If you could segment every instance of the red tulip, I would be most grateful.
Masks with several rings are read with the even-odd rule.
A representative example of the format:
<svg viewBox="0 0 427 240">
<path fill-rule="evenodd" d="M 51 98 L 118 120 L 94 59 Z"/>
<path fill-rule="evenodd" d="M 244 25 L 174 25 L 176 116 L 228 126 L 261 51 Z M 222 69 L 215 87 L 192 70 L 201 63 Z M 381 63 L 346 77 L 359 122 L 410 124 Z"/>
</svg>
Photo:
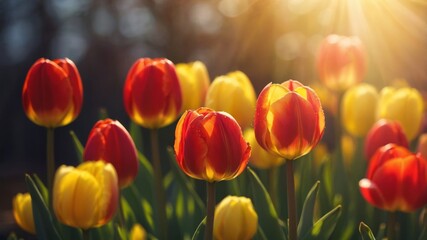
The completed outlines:
<svg viewBox="0 0 427 240">
<path fill-rule="evenodd" d="M 258 98 L 256 106 L 256 111 L 254 123 L 255 134 L 259 145 L 268 151 L 290 160 L 300 157 L 308 153 L 313 147 L 317 145 L 323 134 L 325 126 L 325 120 L 320 101 L 315 92 L 310 88 L 301 84 L 298 81 L 290 80 L 280 84 L 269 84 L 263 89 Z"/>
<path fill-rule="evenodd" d="M 367 160 L 371 159 L 371 158 L 377 149 L 387 144 L 392 143 L 408 148 L 408 141 L 406 137 L 400 124 L 396 121 L 381 119 L 374 124 L 369 131 L 365 139 L 365 143 L 364 148 L 365 156 Z"/>
<path fill-rule="evenodd" d="M 22 94 L 22 98 L 24 110 L 27 116 L 30 120 L 38 125 L 50 128 L 58 127 L 66 125 L 72 122 L 78 115 L 81 109 L 83 98 L 83 89 L 80 76 L 76 66 L 70 59 L 57 59 L 52 61 L 48 59 L 40 58 L 33 64 L 27 74 L 24 84 Z"/>
<path fill-rule="evenodd" d="M 378 149 L 371 159 L 367 171 L 366 178 L 360 180 L 359 185 L 361 193 L 367 202 L 378 208 L 390 211 L 395 211 L 412 212 L 423 206 L 427 203 L 427 161 L 419 155 L 412 154 L 408 149 L 394 144 L 389 144 Z"/>
<path fill-rule="evenodd" d="M 142 58 L 136 61 L 129 71 L 126 80 L 124 88 L 124 100 L 125 108 L 128 114 L 133 121 L 144 127 L 153 129 L 165 126 L 173 122 L 177 118 L 180 113 L 182 105 L 182 98 L 181 89 L 174 65 L 169 59 L 160 58 L 154 59 Z"/>
<path fill-rule="evenodd" d="M 139 163 L 137 157 L 137 153 L 135 145 L 130 135 L 120 122 L 116 120 L 106 119 L 97 122 L 92 129 L 89 135 L 86 145 L 84 149 L 83 158 L 86 161 L 91 161 L 102 160 L 112 164 L 116 170 L 118 176 L 119 186 L 122 188 L 131 184 L 137 175 Z"/>
<path fill-rule="evenodd" d="M 176 127 L 174 148 L 180 168 L 188 175 L 193 178 L 205 180 L 210 182 L 233 179 L 241 173 L 247 165 L 251 150 L 250 145 L 243 139 L 241 128 L 233 117 L 227 113 L 213 110 L 208 108 L 199 108 L 199 109 L 186 111 L 180 119 Z"/>
<path fill-rule="evenodd" d="M 359 82 L 361 82 L 365 71 L 365 59 L 363 45 L 359 38 L 354 36 L 353 37 L 341 36 L 333 34 L 327 36 L 321 44 L 320 49 L 318 53 L 317 66 L 319 72 L 320 78 L 325 85 L 329 88 L 336 91 L 343 91 Z"/>
</svg>

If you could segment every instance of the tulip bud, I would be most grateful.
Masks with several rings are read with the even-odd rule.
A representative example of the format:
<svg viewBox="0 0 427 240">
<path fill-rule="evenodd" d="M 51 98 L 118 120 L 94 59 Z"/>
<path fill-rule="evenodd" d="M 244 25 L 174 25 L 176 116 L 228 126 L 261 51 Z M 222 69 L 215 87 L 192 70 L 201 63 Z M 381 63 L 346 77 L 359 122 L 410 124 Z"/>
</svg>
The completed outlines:
<svg viewBox="0 0 427 240">
<path fill-rule="evenodd" d="M 209 87 L 207 92 L 205 106 L 218 111 L 225 111 L 232 115 L 243 129 L 251 126 L 253 121 L 253 117 L 255 109 L 256 96 L 255 91 L 248 77 L 242 71 L 235 71 L 223 76 L 216 77 Z"/>
<path fill-rule="evenodd" d="M 205 101 L 206 94 L 210 83 L 209 75 L 206 67 L 201 61 L 196 61 L 191 63 L 181 63 L 176 65 L 176 71 L 178 75 L 181 87 L 183 100 L 183 105 L 182 109 L 185 110 L 192 109 L 196 109 L 203 106 Z"/>
<path fill-rule="evenodd" d="M 47 59 L 41 58 L 34 63 L 28 72 L 23 86 L 22 95 L 23 108 L 28 118 L 33 122 L 38 125 L 50 128 L 64 126 L 72 122 L 78 115 L 81 109 L 83 98 L 83 89 L 80 76 L 76 66 L 70 59 L 57 59 L 52 61 Z"/>
<path fill-rule="evenodd" d="M 147 234 L 145 229 L 138 223 L 133 225 L 130 232 L 130 236 L 129 239 L 132 240 L 145 240 L 147 238 Z"/>
<path fill-rule="evenodd" d="M 310 88 L 294 80 L 290 80 L 280 84 L 269 84 L 263 89 L 258 98 L 256 106 L 256 111 L 254 125 L 256 139 L 261 146 L 268 151 L 290 160 L 298 158 L 308 153 L 313 147 L 317 145 L 323 134 L 325 126 L 325 120 L 320 101 L 315 92 Z"/>
<path fill-rule="evenodd" d="M 381 119 L 375 123 L 371 128 L 368 133 L 365 139 L 364 150 L 366 159 L 369 160 L 372 156 L 377 150 L 379 148 L 390 143 L 392 143 L 408 148 L 409 146 L 408 141 L 402 129 L 400 124 L 396 121 Z"/>
<path fill-rule="evenodd" d="M 16 222 L 21 228 L 30 233 L 35 234 L 36 234 L 32 208 L 32 204 L 31 195 L 28 193 L 19 193 L 14 197 L 13 202 L 13 214 Z"/>
<path fill-rule="evenodd" d="M 380 99 L 378 103 L 377 118 L 382 118 L 399 121 L 403 130 L 409 141 L 413 140 L 419 133 L 421 125 L 423 114 L 423 100 L 421 95 L 418 90 L 414 88 L 404 87 L 399 89 L 391 87 L 386 87 L 381 90 L 380 95 Z"/>
<path fill-rule="evenodd" d="M 376 207 L 389 211 L 395 211 L 412 212 L 423 206 L 427 203 L 427 161 L 420 156 L 413 154 L 406 148 L 392 144 L 389 144 L 378 149 L 371 159 L 369 165 L 367 172 L 366 177 L 359 182 L 360 191 L 367 202 Z"/>
<path fill-rule="evenodd" d="M 360 137 L 364 137 L 370 129 L 374 123 L 376 118 L 376 104 L 378 100 L 379 96 L 374 86 L 365 83 L 361 83 L 347 90 L 344 95 L 342 100 L 341 107 L 341 120 L 343 125 L 347 132 L 354 136 Z"/>
<path fill-rule="evenodd" d="M 276 167 L 284 163 L 285 159 L 278 156 L 267 151 L 260 146 L 256 140 L 255 135 L 253 128 L 247 128 L 244 132 L 244 137 L 251 147 L 251 155 L 249 159 L 249 163 L 253 166 L 260 169 L 267 169 L 271 168 Z"/>
<path fill-rule="evenodd" d="M 220 240 L 248 240 L 253 238 L 257 231 L 258 225 L 258 216 L 254 209 L 252 204 L 251 199 L 244 197 L 232 196 L 228 196 L 220 202 L 216 208 L 215 212 L 214 223 L 214 235 L 215 239 Z"/>
<path fill-rule="evenodd" d="M 142 58 L 136 61 L 129 71 L 125 82 L 124 91 L 124 98 L 125 110 L 133 121 L 146 128 L 154 129 L 163 127 L 172 123 L 177 118 L 181 111 L 182 103 L 182 98 L 181 89 L 174 64 L 167 59 L 161 58 L 154 59 Z"/>
<path fill-rule="evenodd" d="M 344 91 L 350 87 L 362 81 L 365 71 L 365 56 L 362 43 L 359 38 L 354 36 L 352 37 L 342 36 L 331 34 L 326 37 L 321 44 L 318 54 L 317 65 L 321 81 L 330 89 L 336 91 Z"/>
<path fill-rule="evenodd" d="M 119 186 L 123 188 L 131 184 L 135 178 L 138 172 L 139 163 L 138 161 L 136 148 L 132 138 L 126 129 L 118 120 L 106 119 L 97 122 L 92 129 L 89 135 L 83 154 L 83 159 L 86 161 L 91 161 L 102 160 L 113 165 L 117 173 L 119 181 Z"/>
<path fill-rule="evenodd" d="M 175 140 L 174 147 L 178 164 L 183 171 L 191 177 L 204 180 L 211 182 L 232 179 L 241 174 L 247 165 L 251 150 L 250 146 L 243 138 L 240 126 L 232 116 L 224 112 L 219 112 L 206 108 L 200 108 L 196 110 L 189 110 L 184 113 L 177 124 L 175 132 Z"/>
<path fill-rule="evenodd" d="M 81 164 L 76 168 L 62 165 L 56 172 L 53 189 L 53 210 L 58 220 L 62 223 L 69 226 L 85 229 L 96 227 L 106 224 L 115 214 L 118 206 L 119 194 L 117 175 L 113 165 L 99 161 L 89 161 Z"/>
</svg>

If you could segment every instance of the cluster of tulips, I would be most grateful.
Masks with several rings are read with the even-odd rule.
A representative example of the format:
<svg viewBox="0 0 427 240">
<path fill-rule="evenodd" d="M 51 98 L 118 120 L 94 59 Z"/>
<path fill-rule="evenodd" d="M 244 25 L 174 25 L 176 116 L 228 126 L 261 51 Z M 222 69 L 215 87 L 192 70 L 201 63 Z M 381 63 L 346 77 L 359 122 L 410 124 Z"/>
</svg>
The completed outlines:
<svg viewBox="0 0 427 240">
<path fill-rule="evenodd" d="M 174 64 L 166 58 L 140 58 L 130 68 L 123 89 L 123 103 L 133 125 L 128 130 L 119 121 L 108 118 L 96 121 L 83 147 L 76 135 L 72 135 L 82 162 L 77 166 L 55 166 L 54 153 L 54 129 L 71 123 L 80 113 L 83 100 L 83 85 L 77 68 L 70 59 L 38 59 L 29 70 L 23 87 L 22 98 L 25 113 L 31 121 L 47 129 L 47 186 L 35 175 L 25 175 L 29 193 L 17 194 L 13 201 L 14 216 L 19 227 L 44 239 L 202 239 L 305 239 L 352 238 L 358 227 L 363 239 L 375 239 L 370 227 L 361 221 L 378 220 L 382 223 L 381 213 L 414 212 L 427 205 L 427 136 L 419 137 L 424 108 L 422 98 L 418 91 L 407 86 L 398 88 L 385 87 L 379 94 L 374 86 L 362 82 L 365 69 L 364 47 L 358 38 L 330 35 L 321 44 L 318 59 L 319 75 L 323 85 L 313 89 L 295 80 L 267 84 L 257 97 L 249 78 L 241 70 L 217 77 L 211 82 L 205 65 L 200 62 Z M 335 121 L 335 153 L 330 155 L 326 149 L 321 155 L 326 124 L 325 111 L 333 112 Z M 168 149 L 159 149 L 159 129 L 176 123 L 174 146 Z M 150 129 L 151 162 L 138 149 L 140 136 L 135 126 Z M 378 236 L 397 237 L 401 229 L 398 221 L 389 221 L 386 226 L 379 227 Z M 206 181 L 206 206 L 201 200 L 194 179 Z M 165 173 L 161 167 L 166 163 L 158 152 L 169 151 L 171 172 Z M 286 194 L 277 191 L 284 176 Z M 411 152 L 409 144 L 418 142 L 418 153 Z M 316 162 L 319 157 L 323 160 L 313 171 L 311 162 Z M 427 223 L 422 219 L 419 228 L 427 230 Z M 351 150 L 355 145 L 358 150 L 361 154 L 355 154 Z M 340 222 L 340 215 L 345 215 L 345 220 Z M 318 192 L 325 200 L 317 199 Z M 222 200 L 217 204 L 218 192 Z M 342 176 L 354 171 L 350 176 Z M 284 171 L 275 171 L 284 167 Z"/>
</svg>

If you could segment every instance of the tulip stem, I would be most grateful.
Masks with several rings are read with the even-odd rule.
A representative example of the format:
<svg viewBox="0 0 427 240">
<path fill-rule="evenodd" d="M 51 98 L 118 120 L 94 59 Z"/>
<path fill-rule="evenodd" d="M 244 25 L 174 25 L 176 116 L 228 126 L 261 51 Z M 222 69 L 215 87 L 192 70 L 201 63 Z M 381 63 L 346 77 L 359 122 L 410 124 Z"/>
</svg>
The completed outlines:
<svg viewBox="0 0 427 240">
<path fill-rule="evenodd" d="M 289 240 L 297 240 L 297 216 L 296 209 L 295 188 L 294 180 L 293 165 L 293 160 L 288 160 L 287 159 L 286 163 L 287 191 L 288 208 L 289 226 Z"/>
<path fill-rule="evenodd" d="M 396 213 L 394 212 L 388 212 L 387 221 L 387 238 L 388 240 L 392 240 L 396 239 Z"/>
<path fill-rule="evenodd" d="M 166 206 L 163 183 L 163 179 L 159 152 L 158 135 L 158 129 L 151 129 L 150 133 L 151 141 L 153 167 L 155 180 L 155 191 L 157 203 L 158 226 L 157 231 L 158 229 L 158 235 L 160 240 L 167 240 L 167 230 L 168 232 L 167 223 L 166 210 Z"/>
<path fill-rule="evenodd" d="M 83 240 L 89 240 L 90 238 L 90 234 L 89 229 L 82 229 Z"/>
<path fill-rule="evenodd" d="M 54 151 L 54 128 L 49 127 L 48 129 L 47 127 L 47 146 L 46 150 L 47 158 L 47 186 L 49 193 L 49 201 L 48 206 L 52 207 L 52 199 L 53 181 L 55 168 Z"/>
<path fill-rule="evenodd" d="M 206 221 L 205 236 L 205 240 L 212 240 L 213 238 L 213 229 L 215 210 L 215 182 L 207 182 L 207 212 Z"/>
</svg>

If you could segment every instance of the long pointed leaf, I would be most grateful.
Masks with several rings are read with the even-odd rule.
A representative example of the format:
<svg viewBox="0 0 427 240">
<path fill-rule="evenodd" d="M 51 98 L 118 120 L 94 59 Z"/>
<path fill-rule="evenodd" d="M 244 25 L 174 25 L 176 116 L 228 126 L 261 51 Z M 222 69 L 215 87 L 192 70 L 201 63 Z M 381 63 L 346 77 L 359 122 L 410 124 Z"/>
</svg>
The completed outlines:
<svg viewBox="0 0 427 240">
<path fill-rule="evenodd" d="M 62 239 L 57 230 L 51 215 L 41 193 L 40 192 L 36 184 L 30 175 L 26 175 L 25 178 L 26 184 L 29 190 L 32 200 L 33 210 L 33 214 L 38 238 L 48 240 L 52 239 L 54 240 L 58 239 Z"/>
<path fill-rule="evenodd" d="M 248 167 L 247 170 L 249 174 L 248 181 L 252 188 L 252 191 L 249 196 L 252 200 L 259 219 L 259 223 L 261 227 L 265 232 L 267 239 L 287 239 L 283 231 L 276 211 L 269 195 L 266 189 L 254 171 Z"/>
<path fill-rule="evenodd" d="M 74 131 L 70 131 L 70 134 L 73 140 L 76 151 L 77 156 L 80 163 L 83 161 L 83 152 L 84 148 L 82 144 L 78 138 Z"/>
<path fill-rule="evenodd" d="M 342 211 L 342 209 L 341 205 L 339 205 L 333 209 L 318 220 L 313 226 L 310 232 L 306 235 L 301 238 L 302 239 L 318 239 L 320 240 L 325 239 L 329 239 L 331 235 L 335 229 L 337 223 Z"/>
<path fill-rule="evenodd" d="M 318 180 L 308 193 L 304 203 L 300 220 L 298 226 L 298 236 L 301 236 L 306 234 L 313 227 L 314 215 L 314 210 L 315 204 L 320 182 Z"/>
<path fill-rule="evenodd" d="M 375 240 L 375 239 L 374 235 L 369 227 L 369 226 L 362 222 L 360 222 L 359 229 L 360 235 L 361 233 L 362 240 Z"/>
</svg>

